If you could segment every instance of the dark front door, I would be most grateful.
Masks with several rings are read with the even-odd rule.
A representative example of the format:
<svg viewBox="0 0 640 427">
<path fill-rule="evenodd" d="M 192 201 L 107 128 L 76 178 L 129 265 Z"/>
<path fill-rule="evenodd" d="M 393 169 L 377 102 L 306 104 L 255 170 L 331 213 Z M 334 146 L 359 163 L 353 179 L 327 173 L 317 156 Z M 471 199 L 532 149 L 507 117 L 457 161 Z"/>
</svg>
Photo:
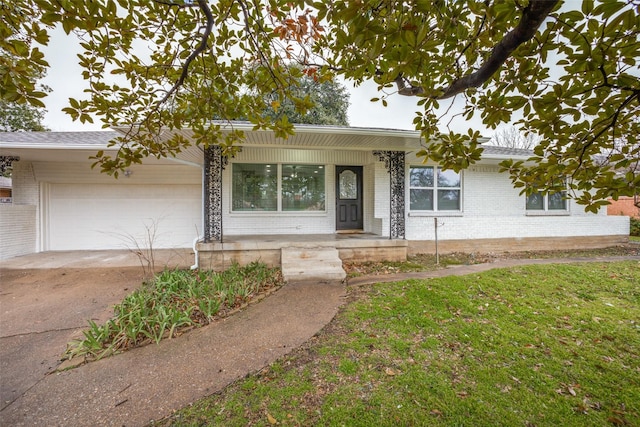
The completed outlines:
<svg viewBox="0 0 640 427">
<path fill-rule="evenodd" d="M 362 175 L 362 166 L 336 166 L 336 230 L 363 230 Z"/>
</svg>

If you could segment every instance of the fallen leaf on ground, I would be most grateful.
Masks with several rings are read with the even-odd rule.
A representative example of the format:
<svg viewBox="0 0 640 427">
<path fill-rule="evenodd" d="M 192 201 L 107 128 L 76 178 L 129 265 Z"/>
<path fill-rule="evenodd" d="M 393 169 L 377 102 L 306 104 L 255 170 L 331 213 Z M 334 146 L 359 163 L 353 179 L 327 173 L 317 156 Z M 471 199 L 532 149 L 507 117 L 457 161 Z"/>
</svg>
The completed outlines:
<svg viewBox="0 0 640 427">
<path fill-rule="evenodd" d="M 277 420 L 269 413 L 268 412 L 266 413 L 268 422 L 272 425 L 273 425 L 277 424 Z"/>
<path fill-rule="evenodd" d="M 385 373 L 390 376 L 394 376 L 398 374 L 398 372 L 391 368 L 387 367 L 386 369 L 385 367 Z"/>
</svg>

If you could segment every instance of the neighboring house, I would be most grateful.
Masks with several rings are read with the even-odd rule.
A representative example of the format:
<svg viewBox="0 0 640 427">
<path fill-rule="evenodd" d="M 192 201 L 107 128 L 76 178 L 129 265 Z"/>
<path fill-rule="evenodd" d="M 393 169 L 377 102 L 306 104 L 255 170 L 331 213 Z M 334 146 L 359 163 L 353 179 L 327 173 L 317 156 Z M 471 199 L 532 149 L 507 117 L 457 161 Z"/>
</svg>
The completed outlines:
<svg viewBox="0 0 640 427">
<path fill-rule="evenodd" d="M 133 238 L 144 246 L 148 241 L 148 231 L 155 229 L 154 248 L 192 247 L 196 238 L 200 265 L 217 268 L 233 259 L 244 262 L 257 258 L 278 265 L 283 247 L 335 246 L 342 259 L 405 259 L 407 254 L 435 252 L 436 232 L 440 252 L 472 252 L 601 247 L 628 241 L 629 225 L 628 217 L 585 213 L 581 206 L 557 196 L 522 196 L 511 184 L 508 175 L 499 172 L 498 162 L 508 158 L 525 160 L 530 154 L 523 150 L 487 147 L 481 161 L 460 173 L 441 170 L 436 164 L 422 162 L 415 154 L 424 142 L 416 131 L 311 126 L 297 125 L 295 135 L 283 141 L 267 131 L 251 131 L 251 125 L 235 124 L 247 133 L 242 151 L 233 158 L 222 157 L 219 147 L 191 147 L 172 159 L 148 159 L 141 165 L 133 165 L 117 179 L 91 169 L 90 156 L 103 149 L 116 132 L 80 132 L 0 133 L 0 160 L 13 163 L 13 204 L 0 206 L 1 258 L 42 251 L 120 249 Z M 190 131 L 180 131 L 188 138 Z"/>
<path fill-rule="evenodd" d="M 636 218 L 640 218 L 640 207 L 638 207 L 640 204 L 640 196 L 631 197 L 627 197 L 623 196 L 617 200 L 609 199 L 610 204 L 607 207 L 607 211 L 608 215 L 624 215 Z"/>
</svg>

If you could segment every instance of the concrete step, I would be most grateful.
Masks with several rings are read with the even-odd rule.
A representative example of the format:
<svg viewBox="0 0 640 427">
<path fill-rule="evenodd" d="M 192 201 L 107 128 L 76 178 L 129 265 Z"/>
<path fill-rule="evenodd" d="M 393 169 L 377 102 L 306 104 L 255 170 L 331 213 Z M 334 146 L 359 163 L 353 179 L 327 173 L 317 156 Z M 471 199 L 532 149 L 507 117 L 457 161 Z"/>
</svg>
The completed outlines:
<svg viewBox="0 0 640 427">
<path fill-rule="evenodd" d="M 317 281 L 321 282 L 332 281 L 343 281 L 346 277 L 346 273 L 342 267 L 342 262 L 339 256 L 339 251 L 332 247 L 307 247 L 287 247 L 281 249 L 281 265 L 284 278 L 287 282 L 304 281 Z"/>
</svg>

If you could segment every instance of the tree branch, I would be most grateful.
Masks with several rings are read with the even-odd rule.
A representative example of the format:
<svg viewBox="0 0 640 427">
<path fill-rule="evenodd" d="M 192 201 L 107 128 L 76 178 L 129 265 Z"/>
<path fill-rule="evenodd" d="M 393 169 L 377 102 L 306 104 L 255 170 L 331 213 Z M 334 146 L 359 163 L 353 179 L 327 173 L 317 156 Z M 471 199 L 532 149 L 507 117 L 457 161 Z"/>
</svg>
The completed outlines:
<svg viewBox="0 0 640 427">
<path fill-rule="evenodd" d="M 545 1 L 547 0 L 532 0 L 528 6 L 523 11 L 522 16 L 518 24 L 515 28 L 505 35 L 503 39 L 495 46 L 487 61 L 475 72 L 461 78 L 453 82 L 438 99 L 445 99 L 456 95 L 471 87 L 479 87 L 493 75 L 520 45 L 528 41 L 533 37 L 544 20 L 553 9 L 559 0 Z"/>
<path fill-rule="evenodd" d="M 466 50 L 467 50 L 472 46 L 473 42 L 473 40 L 478 38 L 480 35 L 483 29 L 486 22 L 487 16 L 486 12 L 480 22 L 479 28 L 478 29 L 475 34 L 475 35 L 469 42 L 460 52 L 458 56 L 455 61 L 456 64 L 459 68 L 459 62 Z M 488 6 L 489 6 L 489 2 L 488 1 L 484 3 Z"/>
<path fill-rule="evenodd" d="M 261 63 L 265 66 L 274 82 L 280 87 L 284 87 L 285 86 L 278 76 L 276 75 L 270 62 L 261 48 L 257 36 L 251 28 L 250 26 L 251 18 L 247 5 L 244 0 L 240 0 L 238 3 L 242 10 L 245 22 L 244 25 L 246 31 L 248 35 L 248 39 L 250 43 L 254 48 L 260 58 Z M 260 31 L 264 31 L 261 27 Z"/>
<path fill-rule="evenodd" d="M 559 0 L 531 0 L 528 6 L 523 10 L 521 19 L 516 27 L 505 35 L 494 47 L 488 59 L 482 64 L 478 70 L 454 81 L 437 99 L 446 99 L 454 96 L 472 87 L 479 87 L 488 80 L 504 63 L 520 45 L 532 39 L 542 23 L 557 4 Z M 423 88 L 411 85 L 401 74 L 394 80 L 398 87 L 398 94 L 410 96 L 417 95 L 424 92 Z"/>
<path fill-rule="evenodd" d="M 159 101 L 158 105 L 164 104 L 184 83 L 188 75 L 190 64 L 196 59 L 198 55 L 206 50 L 209 37 L 212 31 L 214 22 L 214 18 L 208 5 L 206 0 L 198 0 L 198 4 L 200 8 L 206 16 L 206 23 L 205 30 L 202 35 L 200 43 L 189 56 L 185 61 L 182 67 L 182 72 L 179 78 L 163 98 L 163 99 Z"/>
<path fill-rule="evenodd" d="M 588 141 L 582 146 L 582 149 L 578 157 L 579 161 L 578 167 L 576 168 L 576 172 L 581 167 L 584 162 L 584 158 L 587 150 L 590 146 L 594 144 L 597 139 L 610 129 L 615 128 L 620 114 L 626 106 L 630 104 L 636 97 L 640 103 L 640 90 L 636 90 L 624 100 L 624 102 L 619 106 L 611 117 L 611 121 L 607 124 Z"/>
</svg>

